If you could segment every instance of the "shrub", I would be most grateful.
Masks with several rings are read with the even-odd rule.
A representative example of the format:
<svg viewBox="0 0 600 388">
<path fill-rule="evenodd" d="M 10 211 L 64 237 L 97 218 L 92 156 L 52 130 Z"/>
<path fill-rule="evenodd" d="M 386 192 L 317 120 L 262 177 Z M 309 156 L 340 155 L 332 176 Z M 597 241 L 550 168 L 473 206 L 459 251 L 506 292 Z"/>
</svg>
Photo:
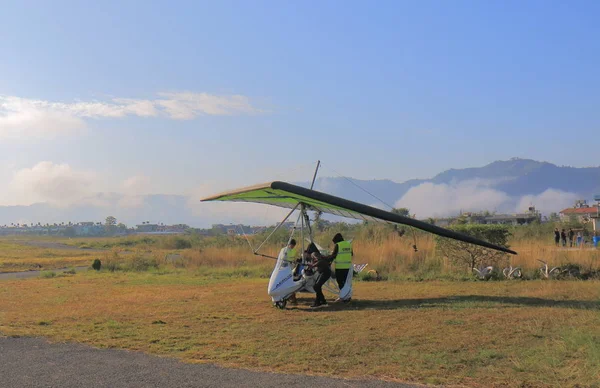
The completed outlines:
<svg viewBox="0 0 600 388">
<path fill-rule="evenodd" d="M 52 271 L 44 271 L 40 273 L 40 277 L 45 278 L 52 278 L 56 277 L 56 272 Z"/>
<path fill-rule="evenodd" d="M 192 247 L 192 242 L 187 239 L 181 237 L 177 237 L 173 236 L 168 238 L 164 240 L 162 246 L 166 249 L 188 249 Z"/>
<path fill-rule="evenodd" d="M 136 255 L 128 261 L 127 269 L 134 271 L 142 272 L 143 271 L 147 271 L 151 268 L 158 269 L 158 264 L 157 260 L 153 257 L 142 256 L 140 255 Z"/>
<path fill-rule="evenodd" d="M 104 268 L 109 271 L 114 272 L 122 269 L 118 257 L 112 257 L 114 258 L 109 258 L 105 260 L 105 263 Z"/>
<path fill-rule="evenodd" d="M 363 272 L 359 275 L 361 280 L 364 281 L 376 281 L 387 280 L 387 276 L 383 276 L 376 271 L 375 270 L 371 270 L 369 271 Z"/>
<path fill-rule="evenodd" d="M 70 274 L 72 275 L 76 274 L 76 270 L 72 267 L 67 270 L 63 271 L 63 274 L 68 274 L 66 275 Z"/>
<path fill-rule="evenodd" d="M 446 257 L 455 265 L 468 268 L 469 273 L 473 268 L 477 268 L 486 265 L 492 265 L 496 268 L 506 264 L 507 260 L 507 254 L 503 252 L 460 241 L 442 237 L 436 235 L 436 248 L 442 255 Z M 492 225 L 467 224 L 463 225 L 455 225 L 448 229 L 483 240 L 499 246 L 508 248 L 508 239 L 511 235 L 509 228 L 502 225 Z"/>
<path fill-rule="evenodd" d="M 192 246 L 191 242 L 185 239 L 181 238 L 176 238 L 175 243 L 175 249 L 188 249 L 192 247 Z"/>
<path fill-rule="evenodd" d="M 167 263 L 169 263 L 175 267 L 181 268 L 185 267 L 185 262 L 183 256 L 177 253 L 166 254 L 164 261 Z"/>
</svg>

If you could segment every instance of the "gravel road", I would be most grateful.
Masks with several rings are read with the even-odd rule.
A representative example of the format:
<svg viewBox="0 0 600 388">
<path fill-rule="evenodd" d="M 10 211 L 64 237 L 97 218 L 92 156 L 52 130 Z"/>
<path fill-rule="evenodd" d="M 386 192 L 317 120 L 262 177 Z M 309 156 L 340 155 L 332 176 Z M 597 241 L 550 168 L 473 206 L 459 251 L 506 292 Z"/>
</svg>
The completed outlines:
<svg viewBox="0 0 600 388">
<path fill-rule="evenodd" d="M 65 388 L 96 387 L 127 388 L 148 387 L 274 387 L 280 388 L 321 386 L 331 388 L 343 387 L 416 388 L 417 386 L 373 380 L 347 380 L 319 377 L 261 372 L 225 368 L 203 364 L 188 364 L 169 358 L 153 356 L 138 352 L 109 349 L 98 349 L 78 344 L 51 343 L 39 338 L 14 338 L 0 337 L 0 387 L 58 387 Z"/>
</svg>

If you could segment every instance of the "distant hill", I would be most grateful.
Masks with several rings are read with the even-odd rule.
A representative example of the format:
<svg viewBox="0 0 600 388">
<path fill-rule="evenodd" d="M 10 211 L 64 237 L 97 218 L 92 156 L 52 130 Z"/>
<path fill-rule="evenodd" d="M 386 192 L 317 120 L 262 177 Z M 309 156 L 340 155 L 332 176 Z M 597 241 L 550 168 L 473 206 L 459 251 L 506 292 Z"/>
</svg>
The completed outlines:
<svg viewBox="0 0 600 388">
<path fill-rule="evenodd" d="M 459 170 L 450 169 L 434 177 L 431 181 L 435 183 L 449 183 L 454 180 L 463 180 L 479 178 L 498 181 L 493 187 L 510 195 L 518 196 L 539 194 L 550 188 L 578 194 L 583 198 L 592 198 L 594 194 L 600 193 L 600 167 L 579 168 L 559 166 L 546 162 L 542 162 L 526 159 L 513 158 L 507 161 L 497 161 L 479 168 L 471 168 Z"/>
<path fill-rule="evenodd" d="M 562 167 L 549 163 L 526 159 L 515 158 L 505 161 L 496 161 L 485 166 L 465 169 L 450 169 L 443 172 L 430 179 L 423 180 L 419 179 L 410 180 L 402 183 L 398 183 L 388 180 L 361 180 L 341 178 L 319 178 L 315 186 L 316 190 L 322 190 L 335 195 L 343 196 L 348 195 L 350 199 L 365 203 L 378 202 L 373 197 L 356 187 L 356 185 L 375 195 L 385 202 L 392 205 L 412 188 L 424 183 L 443 184 L 450 185 L 465 181 L 480 180 L 485 181 L 487 186 L 511 196 L 520 197 L 528 195 L 539 195 L 549 189 L 553 189 L 576 194 L 584 199 L 592 199 L 594 194 L 600 194 L 600 167 L 579 168 L 569 167 Z"/>
<path fill-rule="evenodd" d="M 421 201 L 439 202 L 451 195 L 468 196 L 470 191 L 455 193 L 448 189 L 465 182 L 481 182 L 495 194 L 499 193 L 512 199 L 502 208 L 496 201 L 495 206 L 503 210 L 512 209 L 519 203 L 519 199 L 543 195 L 549 188 L 570 194 L 562 197 L 562 203 L 555 196 L 546 201 L 548 207 L 556 211 L 574 198 L 592 199 L 594 194 L 600 194 L 600 167 L 579 168 L 559 166 L 549 163 L 526 159 L 513 158 L 505 161 L 496 161 L 485 166 L 462 169 L 451 169 L 443 172 L 430 179 L 415 179 L 400 183 L 389 180 L 359 180 L 350 178 L 330 177 L 318 178 L 314 189 L 363 203 L 384 207 L 375 196 L 392 207 L 411 190 L 424 184 L 428 184 L 448 190 L 429 198 L 427 193 L 421 196 Z M 16 223 L 102 221 L 108 215 L 113 215 L 130 226 L 143 221 L 162 222 L 166 224 L 184 223 L 194 226 L 208 226 L 213 223 L 237 222 L 239 215 L 235 211 L 203 212 L 203 204 L 199 204 L 199 198 L 190 198 L 174 195 L 152 195 L 130 198 L 126 198 L 119 194 L 98 194 L 89 204 L 60 208 L 45 204 L 35 204 L 28 206 L 0 206 L 0 224 Z M 456 207 L 465 207 L 462 203 L 437 204 L 451 211 L 457 211 Z M 486 207 L 485 199 L 490 193 L 481 191 L 483 204 L 477 206 Z M 248 221 L 252 214 L 244 214 L 244 221 Z M 308 182 L 300 182 L 303 186 L 308 186 Z M 261 222 L 261 218 L 257 217 L 255 222 Z M 124 203 L 134 200 L 135 204 Z"/>
</svg>

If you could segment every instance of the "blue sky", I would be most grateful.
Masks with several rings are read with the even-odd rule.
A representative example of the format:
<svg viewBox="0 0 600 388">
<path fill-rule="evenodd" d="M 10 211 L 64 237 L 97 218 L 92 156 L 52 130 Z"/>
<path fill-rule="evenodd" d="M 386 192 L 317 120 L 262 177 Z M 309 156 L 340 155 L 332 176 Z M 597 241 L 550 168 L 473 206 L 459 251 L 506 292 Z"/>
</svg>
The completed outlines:
<svg viewBox="0 0 600 388">
<path fill-rule="evenodd" d="M 575 166 L 598 165 L 593 150 L 583 151 L 581 144 L 593 145 L 598 126 L 600 33 L 598 2 L 520 1 L 385 1 L 371 2 L 331 1 L 108 2 L 32 1 L 4 1 L 0 21 L 0 180 L 15 190 L 0 197 L 0 204 L 34 201 L 63 196 L 52 192 L 74 184 L 80 190 L 185 193 L 256 183 L 305 165 L 304 177 L 317 159 L 338 172 L 361 179 L 389 178 L 396 181 L 430 177 L 446 169 L 478 166 L 516 156 Z M 37 187 L 31 197 L 20 194 L 26 188 Z M 47 181 L 40 189 L 41 175 Z"/>
</svg>

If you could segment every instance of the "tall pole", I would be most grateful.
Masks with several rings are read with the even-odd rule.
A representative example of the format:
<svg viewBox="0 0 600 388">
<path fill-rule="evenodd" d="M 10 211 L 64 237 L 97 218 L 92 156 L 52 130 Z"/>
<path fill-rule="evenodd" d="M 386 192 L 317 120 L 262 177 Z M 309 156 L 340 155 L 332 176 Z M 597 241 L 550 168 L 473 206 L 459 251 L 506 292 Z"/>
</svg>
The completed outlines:
<svg viewBox="0 0 600 388">
<path fill-rule="evenodd" d="M 309 239 L 312 244 L 313 242 L 312 230 L 310 226 L 310 221 L 307 213 L 304 204 L 302 204 L 301 209 L 301 216 L 305 218 L 306 222 L 306 227 L 308 228 L 309 234 Z M 310 189 L 312 190 L 314 186 L 316 179 L 317 174 L 320 166 L 320 160 L 318 160 L 311 184 Z"/>
<path fill-rule="evenodd" d="M 302 245 L 301 256 L 303 259 L 304 255 L 303 254 L 305 249 L 304 232 L 304 220 L 303 215 L 301 210 L 300 218 L 301 216 L 301 239 Z"/>
<path fill-rule="evenodd" d="M 318 171 L 318 170 L 320 166 L 320 159 L 319 161 L 318 159 L 317 164 L 313 177 L 310 188 L 311 190 L 313 189 L 316 178 Z"/>
</svg>

